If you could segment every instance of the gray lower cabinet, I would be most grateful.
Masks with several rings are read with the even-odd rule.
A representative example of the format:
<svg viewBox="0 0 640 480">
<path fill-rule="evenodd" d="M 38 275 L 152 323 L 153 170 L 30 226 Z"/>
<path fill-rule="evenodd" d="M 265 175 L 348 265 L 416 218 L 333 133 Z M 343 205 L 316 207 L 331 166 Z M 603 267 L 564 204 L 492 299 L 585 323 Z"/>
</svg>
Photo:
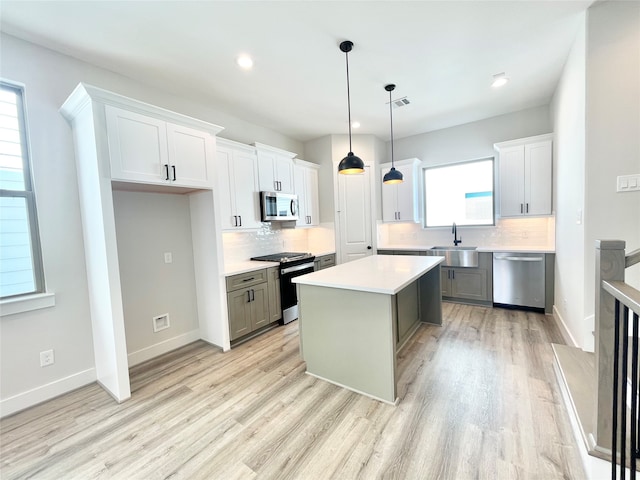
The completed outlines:
<svg viewBox="0 0 640 480">
<path fill-rule="evenodd" d="M 402 255 L 421 256 L 425 256 L 426 252 L 422 250 L 387 250 L 383 249 L 381 250 L 377 250 L 377 254 L 380 255 Z"/>
<path fill-rule="evenodd" d="M 251 333 L 281 318 L 279 283 L 279 276 L 277 267 L 230 276 L 226 278 L 230 341 L 235 340 Z"/>
<path fill-rule="evenodd" d="M 270 318 L 272 322 L 278 321 L 282 318 L 282 314 L 280 290 L 280 280 L 279 267 L 272 267 L 267 270 L 267 276 L 269 303 L 269 308 Z"/>
<path fill-rule="evenodd" d="M 315 258 L 314 264 L 314 268 L 316 271 L 331 267 L 336 265 L 336 254 L 326 254 L 328 255 L 323 255 Z"/>
<path fill-rule="evenodd" d="M 492 304 L 493 295 L 492 254 L 488 252 L 479 252 L 478 257 L 478 267 L 453 267 L 441 266 L 441 285 L 443 298 L 454 301 L 459 300 L 465 302 L 469 302 L 485 304 Z"/>
</svg>

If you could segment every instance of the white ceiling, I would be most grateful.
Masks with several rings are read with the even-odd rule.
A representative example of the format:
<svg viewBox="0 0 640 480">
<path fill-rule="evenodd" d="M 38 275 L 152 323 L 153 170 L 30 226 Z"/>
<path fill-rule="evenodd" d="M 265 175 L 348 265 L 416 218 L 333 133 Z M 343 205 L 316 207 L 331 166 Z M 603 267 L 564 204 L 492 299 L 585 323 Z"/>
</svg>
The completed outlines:
<svg viewBox="0 0 640 480">
<path fill-rule="evenodd" d="M 353 119 L 363 124 L 356 133 L 374 134 L 385 140 L 389 138 L 388 94 L 383 88 L 388 82 L 398 85 L 392 98 L 407 96 L 412 104 L 394 110 L 394 137 L 399 138 L 545 104 L 550 101 L 576 33 L 581 15 L 593 1 L 574 1 L 328 1 L 74 1 L 0 1 L 0 26 L 2 31 L 178 94 L 211 102 L 224 111 L 303 141 L 334 133 L 347 133 L 345 54 L 338 49 L 339 42 L 348 39 L 356 44 L 349 57 Z M 241 71 L 234 62 L 239 53 L 248 53 L 256 60 L 252 72 Z M 505 71 L 511 82 L 501 89 L 490 88 L 492 75 Z"/>
</svg>

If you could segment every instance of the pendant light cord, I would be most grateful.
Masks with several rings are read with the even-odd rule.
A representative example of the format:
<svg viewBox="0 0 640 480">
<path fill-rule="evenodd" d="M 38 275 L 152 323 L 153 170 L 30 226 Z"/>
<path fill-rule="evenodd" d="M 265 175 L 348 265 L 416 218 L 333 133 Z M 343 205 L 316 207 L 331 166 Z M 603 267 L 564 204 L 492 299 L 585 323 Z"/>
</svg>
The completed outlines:
<svg viewBox="0 0 640 480">
<path fill-rule="evenodd" d="M 389 100 L 390 110 L 390 119 L 391 141 L 391 149 L 392 169 L 394 166 L 394 152 L 393 137 L 394 139 L 393 130 L 393 122 L 392 109 L 393 111 L 392 102 L 392 94 L 390 89 L 389 93 L 389 97 L 390 101 Z"/>
<path fill-rule="evenodd" d="M 352 152 L 351 128 L 351 122 L 350 101 L 350 97 L 349 74 L 348 52 L 345 52 L 346 62 L 346 68 L 347 86 L 348 108 L 348 113 L 349 145 L 349 152 Z"/>
</svg>

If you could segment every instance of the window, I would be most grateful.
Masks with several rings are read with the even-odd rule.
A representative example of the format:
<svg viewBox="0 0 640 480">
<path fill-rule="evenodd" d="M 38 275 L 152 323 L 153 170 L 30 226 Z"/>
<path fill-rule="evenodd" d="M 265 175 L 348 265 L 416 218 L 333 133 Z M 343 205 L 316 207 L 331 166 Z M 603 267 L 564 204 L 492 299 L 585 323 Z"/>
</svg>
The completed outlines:
<svg viewBox="0 0 640 480">
<path fill-rule="evenodd" d="M 425 227 L 432 227 L 451 226 L 454 222 L 458 225 L 494 225 L 494 162 L 492 158 L 432 167 L 424 169 L 425 205 Z"/>
<path fill-rule="evenodd" d="M 0 81 L 0 298 L 4 298 L 43 292 L 44 288 L 41 257 L 34 194 L 31 181 L 30 166 L 22 88 L 11 84 Z"/>
</svg>

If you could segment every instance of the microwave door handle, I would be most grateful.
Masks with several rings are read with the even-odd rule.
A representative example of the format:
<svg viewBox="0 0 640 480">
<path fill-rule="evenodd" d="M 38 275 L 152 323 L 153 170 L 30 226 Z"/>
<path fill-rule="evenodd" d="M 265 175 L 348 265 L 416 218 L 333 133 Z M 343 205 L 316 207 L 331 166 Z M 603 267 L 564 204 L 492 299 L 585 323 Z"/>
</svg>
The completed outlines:
<svg viewBox="0 0 640 480">
<path fill-rule="evenodd" d="M 294 215 L 296 214 L 296 203 L 294 199 L 292 199 L 290 205 L 291 214 Z"/>
</svg>

